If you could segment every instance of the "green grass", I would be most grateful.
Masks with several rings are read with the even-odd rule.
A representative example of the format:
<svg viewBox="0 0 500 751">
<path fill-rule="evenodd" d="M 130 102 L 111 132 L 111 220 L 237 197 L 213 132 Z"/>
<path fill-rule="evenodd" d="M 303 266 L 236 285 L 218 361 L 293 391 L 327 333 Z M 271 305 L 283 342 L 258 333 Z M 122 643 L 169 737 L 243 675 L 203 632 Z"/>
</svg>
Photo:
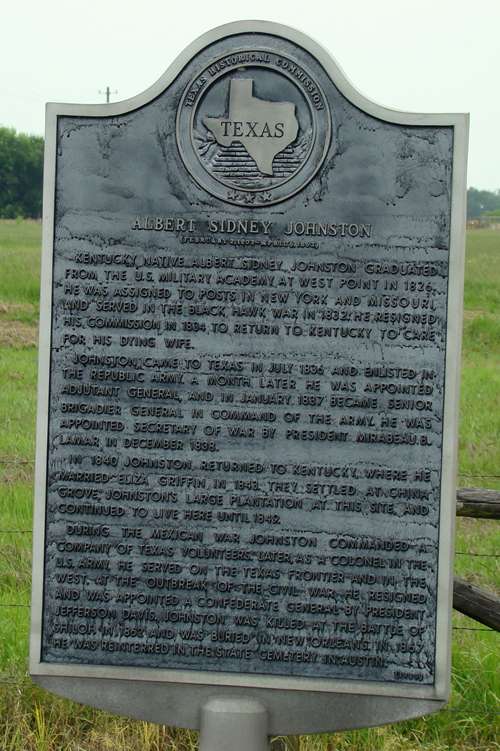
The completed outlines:
<svg viewBox="0 0 500 751">
<path fill-rule="evenodd" d="M 0 684 L 0 751 L 165 751 L 193 751 L 197 742 L 196 733 L 131 721 L 60 699 L 33 685 L 26 675 L 28 643 L 28 608 L 5 607 L 15 604 L 25 605 L 29 601 L 31 534 L 2 532 L 0 536 L 0 669 L 7 684 Z M 36 377 L 36 351 L 30 331 L 35 329 L 37 315 L 40 224 L 29 222 L 4 221 L 0 223 L 0 324 L 12 331 L 18 325 L 17 334 L 0 348 L 0 423 L 3 428 L 0 437 L 0 530 L 29 530 L 31 523 Z M 499 749 L 499 635 L 491 631 L 463 629 L 480 629 L 481 625 L 455 612 L 453 643 L 453 690 L 449 708 L 425 718 L 389 726 L 333 735 L 303 736 L 300 751 L 494 751 Z M 459 454 L 459 485 L 500 488 L 499 436 L 500 352 L 500 233 L 483 230 L 469 232 L 467 250 Z M 484 588 L 499 592 L 500 584 L 498 551 L 500 540 L 497 522 L 457 519 L 455 573 Z M 481 553 L 483 557 L 462 554 Z"/>
<path fill-rule="evenodd" d="M 2 428 L 0 435 L 0 481 L 30 480 L 32 475 L 32 466 L 35 442 L 36 384 L 37 367 L 36 360 L 36 352 L 34 348 L 17 349 L 16 348 L 0 348 L 0 424 Z"/>
<path fill-rule="evenodd" d="M 466 310 L 481 311 L 497 315 L 500 310 L 500 232 L 483 229 L 470 231 L 467 235 L 467 247 L 465 269 L 465 279 L 464 306 Z"/>
<path fill-rule="evenodd" d="M 13 321 L 17 321 L 23 324 L 36 325 L 39 314 L 40 266 L 41 224 L 35 221 L 19 220 L 0 220 L 0 325 Z"/>
<path fill-rule="evenodd" d="M 466 322 L 464 329 L 461 389 L 459 456 L 459 465 L 461 474 L 480 475 L 500 475 L 499 460 L 500 414 L 500 319 L 479 317 Z M 499 487 L 493 476 L 491 487 Z"/>
<path fill-rule="evenodd" d="M 500 489 L 500 450 L 499 446 L 500 426 L 500 233 L 489 230 L 469 231 L 467 238 L 464 295 L 464 321 L 462 355 L 459 456 L 460 486 L 487 486 L 494 489 Z M 486 475 L 483 479 L 473 476 Z"/>
</svg>

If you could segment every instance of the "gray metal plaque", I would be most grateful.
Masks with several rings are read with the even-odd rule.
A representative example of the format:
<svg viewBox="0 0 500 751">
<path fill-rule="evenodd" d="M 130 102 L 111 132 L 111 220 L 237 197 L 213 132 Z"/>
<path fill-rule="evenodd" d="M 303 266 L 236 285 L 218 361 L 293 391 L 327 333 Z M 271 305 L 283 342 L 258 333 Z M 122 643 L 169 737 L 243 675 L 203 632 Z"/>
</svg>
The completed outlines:
<svg viewBox="0 0 500 751">
<path fill-rule="evenodd" d="M 328 55 L 298 32 L 262 22 L 228 25 L 205 36 L 182 55 L 156 85 L 135 99 L 108 106 L 48 105 L 32 649 L 32 674 L 43 684 L 85 701 L 106 680 L 113 698 L 91 697 L 91 703 L 165 722 L 151 707 L 160 691 L 200 697 L 209 686 L 259 697 L 276 709 L 279 689 L 295 692 L 305 708 L 355 694 L 360 716 L 328 722 L 280 713 L 279 731 L 354 726 L 418 714 L 440 705 L 448 693 L 450 588 L 454 492 L 457 384 L 461 303 L 466 116 L 398 114 L 367 101 L 349 84 Z M 150 708 L 131 708 L 127 690 L 141 680 Z M 197 701 L 192 708 L 173 711 L 167 721 L 196 726 Z M 366 721 L 364 709 L 375 695 L 382 703 Z"/>
</svg>

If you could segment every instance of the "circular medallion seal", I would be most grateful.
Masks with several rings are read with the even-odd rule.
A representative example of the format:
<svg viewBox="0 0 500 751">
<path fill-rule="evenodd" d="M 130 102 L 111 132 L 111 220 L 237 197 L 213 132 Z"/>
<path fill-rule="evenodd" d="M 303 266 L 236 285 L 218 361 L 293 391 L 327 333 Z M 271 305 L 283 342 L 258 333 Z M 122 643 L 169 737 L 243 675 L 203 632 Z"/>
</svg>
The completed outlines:
<svg viewBox="0 0 500 751">
<path fill-rule="evenodd" d="M 331 119 L 325 96 L 317 83 L 303 66 L 282 55 L 263 49 L 238 51 L 219 58 L 206 66 L 184 91 L 177 111 L 177 142 L 184 165 L 199 185 L 213 195 L 232 204 L 257 207 L 282 201 L 301 190 L 317 172 L 323 161 L 330 143 Z"/>
</svg>

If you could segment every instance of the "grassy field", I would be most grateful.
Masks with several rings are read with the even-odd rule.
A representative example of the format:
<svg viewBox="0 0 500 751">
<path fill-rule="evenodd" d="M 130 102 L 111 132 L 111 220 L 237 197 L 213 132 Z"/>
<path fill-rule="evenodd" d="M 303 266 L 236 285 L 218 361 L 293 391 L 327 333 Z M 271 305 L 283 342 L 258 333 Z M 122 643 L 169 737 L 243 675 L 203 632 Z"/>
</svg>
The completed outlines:
<svg viewBox="0 0 500 751">
<path fill-rule="evenodd" d="M 26 674 L 30 569 L 32 484 L 36 387 L 36 353 L 39 283 L 40 224 L 33 222 L 0 221 L 0 229 L 0 521 L 0 750 L 5 751 L 162 751 L 168 748 L 189 751 L 197 746 L 197 734 L 122 719 L 54 697 L 32 685 Z M 499 749 L 499 634 L 481 628 L 477 623 L 455 613 L 453 653 L 453 692 L 449 708 L 433 716 L 392 726 L 335 735 L 304 736 L 301 740 L 301 751 L 446 751 Z M 499 436 L 500 428 L 500 233 L 479 230 L 469 233 L 467 247 L 460 435 L 460 486 L 500 488 Z M 497 522 L 458 519 L 456 572 L 470 581 L 499 593 L 500 586 L 498 551 L 500 536 Z"/>
</svg>

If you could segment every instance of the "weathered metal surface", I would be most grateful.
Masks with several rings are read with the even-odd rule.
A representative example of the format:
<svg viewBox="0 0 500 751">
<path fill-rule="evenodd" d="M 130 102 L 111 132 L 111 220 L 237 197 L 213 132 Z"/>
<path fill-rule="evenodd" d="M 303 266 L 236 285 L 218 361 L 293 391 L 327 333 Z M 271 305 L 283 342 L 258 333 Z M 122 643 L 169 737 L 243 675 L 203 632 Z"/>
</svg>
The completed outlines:
<svg viewBox="0 0 500 751">
<path fill-rule="evenodd" d="M 462 148 L 466 122 L 458 116 L 412 116 L 380 109 L 354 92 L 323 53 L 294 32 L 278 33 L 278 27 L 251 23 L 213 34 L 179 62 L 167 79 L 137 101 L 104 108 L 55 108 L 50 126 L 58 161 L 48 177 L 46 212 L 53 220 L 53 254 L 45 270 L 52 297 L 45 309 L 51 333 L 50 355 L 43 361 L 41 395 L 49 417 L 39 423 L 39 479 L 47 494 L 43 573 L 43 609 L 35 577 L 34 673 L 270 688 L 361 693 L 440 699 L 446 695 L 450 577 L 455 376 L 448 368 L 458 353 L 455 317 L 460 305 L 460 224 L 462 172 L 452 169 L 454 149 Z M 50 219 L 45 252 L 52 251 Z"/>
</svg>

